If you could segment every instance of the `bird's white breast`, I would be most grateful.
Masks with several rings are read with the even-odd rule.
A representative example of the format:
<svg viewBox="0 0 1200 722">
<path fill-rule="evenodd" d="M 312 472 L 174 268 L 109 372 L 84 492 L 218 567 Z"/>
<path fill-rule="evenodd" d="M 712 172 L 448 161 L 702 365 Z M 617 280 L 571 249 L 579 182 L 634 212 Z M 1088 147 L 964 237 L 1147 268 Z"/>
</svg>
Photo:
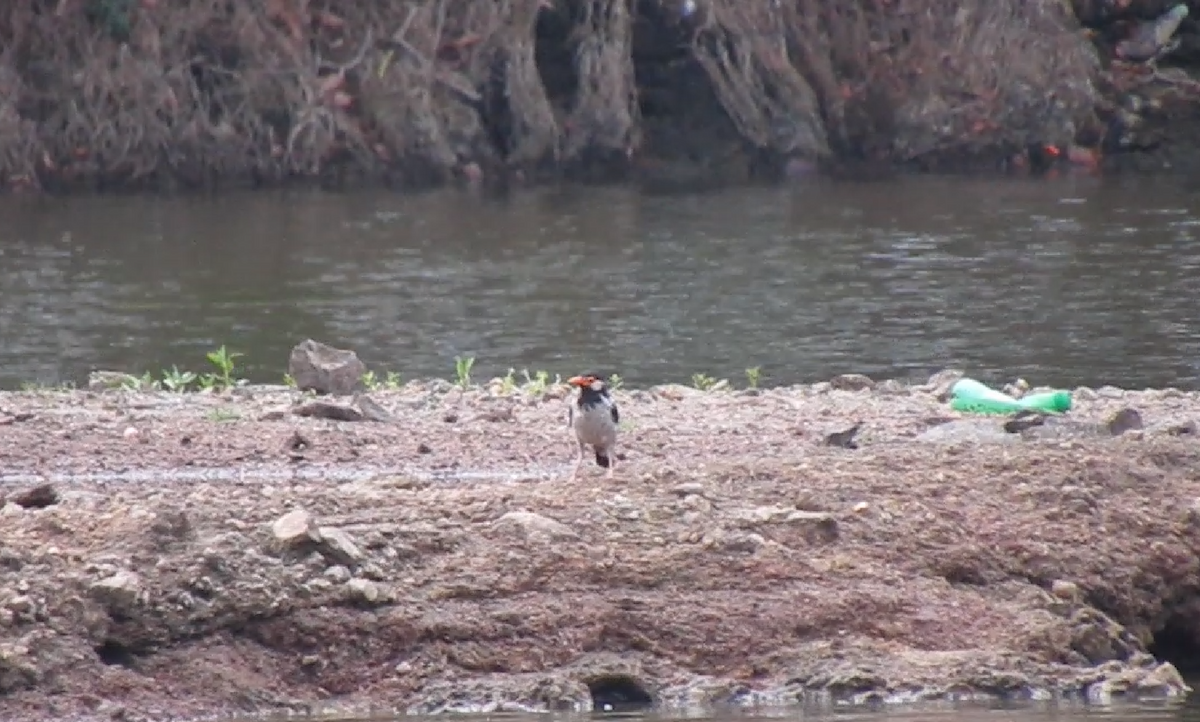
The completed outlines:
<svg viewBox="0 0 1200 722">
<path fill-rule="evenodd" d="M 611 412 L 611 402 L 601 402 L 586 408 L 576 408 L 574 414 L 574 428 L 578 438 L 581 442 L 602 448 L 608 448 L 615 444 L 617 432 L 617 425 L 612 421 Z"/>
</svg>

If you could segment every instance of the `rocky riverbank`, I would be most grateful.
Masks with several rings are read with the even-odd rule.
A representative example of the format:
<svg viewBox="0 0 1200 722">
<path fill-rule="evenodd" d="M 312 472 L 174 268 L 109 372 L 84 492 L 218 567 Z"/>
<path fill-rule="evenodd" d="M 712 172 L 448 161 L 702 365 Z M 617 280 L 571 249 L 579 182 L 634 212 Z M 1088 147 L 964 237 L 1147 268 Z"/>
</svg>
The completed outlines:
<svg viewBox="0 0 1200 722">
<path fill-rule="evenodd" d="M 1170 696 L 1186 691 L 1177 669 L 1198 661 L 1197 590 L 1200 586 L 1200 450 L 1192 421 L 1200 415 L 1200 395 L 1175 391 L 1076 390 L 1072 422 L 1004 431 L 1004 420 L 961 419 L 944 404 L 945 376 L 918 387 L 847 376 L 816 386 L 740 391 L 667 387 L 617 393 L 626 423 L 617 478 L 608 482 L 591 466 L 571 485 L 564 481 L 573 450 L 565 426 L 563 389 L 457 388 L 442 381 L 370 393 L 372 413 L 345 422 L 294 389 L 253 387 L 187 395 L 122 391 L 0 393 L 0 716 L 12 721 L 62 716 L 137 719 L 221 713 L 375 707 L 422 711 L 511 708 L 574 709 L 650 701 L 667 706 L 927 699 Z"/>
</svg>

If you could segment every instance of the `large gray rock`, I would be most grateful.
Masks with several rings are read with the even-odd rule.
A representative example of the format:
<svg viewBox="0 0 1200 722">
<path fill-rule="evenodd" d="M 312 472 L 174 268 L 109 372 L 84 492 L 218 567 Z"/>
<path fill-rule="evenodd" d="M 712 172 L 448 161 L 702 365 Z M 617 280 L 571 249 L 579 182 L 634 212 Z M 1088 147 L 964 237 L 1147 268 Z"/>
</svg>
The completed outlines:
<svg viewBox="0 0 1200 722">
<path fill-rule="evenodd" d="M 311 390 L 321 394 L 349 395 L 362 387 L 362 378 L 368 369 L 353 351 L 338 349 L 308 338 L 293 348 L 289 359 L 288 372 L 300 390 Z"/>
</svg>

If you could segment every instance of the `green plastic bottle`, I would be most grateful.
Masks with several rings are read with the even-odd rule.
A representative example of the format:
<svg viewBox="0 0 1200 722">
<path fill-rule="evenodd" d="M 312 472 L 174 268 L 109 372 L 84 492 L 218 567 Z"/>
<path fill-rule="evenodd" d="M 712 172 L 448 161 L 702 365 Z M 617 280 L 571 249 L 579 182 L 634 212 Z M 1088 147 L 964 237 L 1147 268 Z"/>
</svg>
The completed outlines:
<svg viewBox="0 0 1200 722">
<path fill-rule="evenodd" d="M 951 408 L 956 411 L 984 414 L 1006 415 L 1025 410 L 1056 414 L 1068 412 L 1073 404 L 1070 391 L 1063 390 L 1030 394 L 1018 399 L 990 388 L 979 382 L 966 377 L 956 382 L 951 389 Z"/>
</svg>

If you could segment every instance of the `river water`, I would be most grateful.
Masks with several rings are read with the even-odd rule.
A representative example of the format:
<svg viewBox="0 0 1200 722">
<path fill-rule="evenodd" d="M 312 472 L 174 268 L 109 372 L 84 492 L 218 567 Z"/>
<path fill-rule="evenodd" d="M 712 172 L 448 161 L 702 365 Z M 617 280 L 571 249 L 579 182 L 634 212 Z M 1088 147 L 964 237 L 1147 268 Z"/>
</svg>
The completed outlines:
<svg viewBox="0 0 1200 722">
<path fill-rule="evenodd" d="M 1023 377 L 1036 384 L 1200 387 L 1200 198 L 1177 180 L 1120 180 L 1080 176 L 1050 180 L 922 178 L 863 184 L 831 183 L 723 190 L 691 195 L 648 195 L 635 189 L 559 188 L 488 198 L 457 190 L 410 197 L 387 193 L 249 193 L 196 198 L 112 197 L 0 200 L 0 388 L 82 381 L 90 369 L 157 370 L 173 365 L 204 371 L 204 352 L 222 344 L 243 353 L 244 375 L 255 381 L 280 381 L 291 345 L 307 336 L 357 350 L 370 366 L 403 376 L 452 376 L 455 355 L 476 357 L 475 378 L 527 367 L 565 374 L 587 368 L 619 373 L 630 383 L 686 382 L 697 372 L 740 382 L 747 367 L 761 367 L 764 383 L 815 381 L 845 372 L 909 379 L 955 365 L 989 382 Z"/>
</svg>

